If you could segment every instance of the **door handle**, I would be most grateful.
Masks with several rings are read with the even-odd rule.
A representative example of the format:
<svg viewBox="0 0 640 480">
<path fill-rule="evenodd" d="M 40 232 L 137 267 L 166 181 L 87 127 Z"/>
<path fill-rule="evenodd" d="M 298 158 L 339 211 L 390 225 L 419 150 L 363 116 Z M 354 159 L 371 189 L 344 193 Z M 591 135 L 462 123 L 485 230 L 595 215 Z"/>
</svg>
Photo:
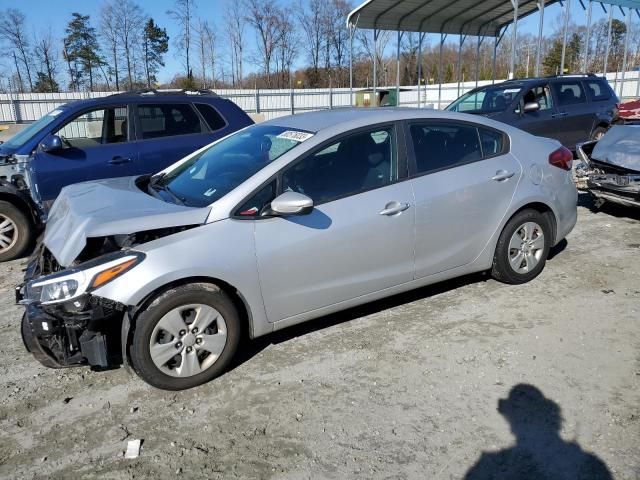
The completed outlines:
<svg viewBox="0 0 640 480">
<path fill-rule="evenodd" d="M 552 113 L 551 118 L 556 118 L 568 116 L 570 114 L 567 112 L 558 112 L 560 113 L 553 114 Z"/>
<path fill-rule="evenodd" d="M 385 205 L 385 208 L 379 212 L 380 215 L 391 216 L 402 212 L 408 209 L 411 206 L 407 203 L 400 203 L 393 201 L 395 202 L 390 202 Z"/>
<path fill-rule="evenodd" d="M 515 172 L 510 172 L 503 170 L 498 170 L 494 176 L 493 175 L 492 180 L 497 181 L 504 181 L 510 178 L 514 175 Z"/>
<path fill-rule="evenodd" d="M 116 156 L 107 162 L 110 164 L 114 165 L 118 165 L 126 163 L 130 163 L 132 161 L 131 158 L 127 157 Z"/>
</svg>

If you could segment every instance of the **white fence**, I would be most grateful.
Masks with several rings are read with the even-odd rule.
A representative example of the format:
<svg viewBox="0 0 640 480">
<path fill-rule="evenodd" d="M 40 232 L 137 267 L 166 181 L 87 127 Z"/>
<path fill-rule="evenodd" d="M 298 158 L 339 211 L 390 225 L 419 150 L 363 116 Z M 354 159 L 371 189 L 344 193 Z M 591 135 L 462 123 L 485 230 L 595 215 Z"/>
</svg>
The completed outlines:
<svg viewBox="0 0 640 480">
<path fill-rule="evenodd" d="M 248 113 L 261 113 L 267 119 L 306 111 L 345 107 L 350 106 L 350 93 L 348 88 L 334 89 L 253 90 L 249 89 L 221 89 L 215 91 L 221 96 L 232 100 Z M 72 92 L 63 93 L 0 94 L 0 123 L 26 123 L 34 121 L 60 105 L 75 100 L 108 96 L 113 92 Z M 458 83 L 422 86 L 418 94 L 418 86 L 402 86 L 400 94 L 400 105 L 409 107 L 426 106 L 430 104 L 437 108 L 443 108 L 463 93 L 475 87 L 476 81 L 462 83 L 458 88 Z M 607 73 L 608 81 L 622 101 L 638 97 L 640 86 L 640 72 L 626 72 L 623 86 L 621 73 Z M 492 81 L 480 81 L 478 85 L 491 85 Z M 362 88 L 354 88 L 354 105 L 356 93 Z"/>
</svg>

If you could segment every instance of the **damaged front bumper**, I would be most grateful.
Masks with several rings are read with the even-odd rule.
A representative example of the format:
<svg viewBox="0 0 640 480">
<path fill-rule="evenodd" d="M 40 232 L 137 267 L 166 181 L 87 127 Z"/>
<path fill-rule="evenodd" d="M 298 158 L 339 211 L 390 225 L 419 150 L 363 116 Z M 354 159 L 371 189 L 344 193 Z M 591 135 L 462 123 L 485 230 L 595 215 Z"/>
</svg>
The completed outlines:
<svg viewBox="0 0 640 480">
<path fill-rule="evenodd" d="M 123 363 L 123 351 L 121 338 L 123 322 L 126 316 L 128 326 L 128 312 L 126 306 L 98 296 L 86 294 L 67 302 L 45 305 L 32 299 L 26 298 L 26 284 L 32 279 L 41 275 L 48 255 L 41 246 L 30 260 L 25 275 L 25 284 L 16 287 L 16 302 L 25 306 L 21 329 L 23 342 L 27 350 L 46 367 L 59 368 L 76 365 L 88 365 L 101 368 L 115 367 Z"/>
</svg>

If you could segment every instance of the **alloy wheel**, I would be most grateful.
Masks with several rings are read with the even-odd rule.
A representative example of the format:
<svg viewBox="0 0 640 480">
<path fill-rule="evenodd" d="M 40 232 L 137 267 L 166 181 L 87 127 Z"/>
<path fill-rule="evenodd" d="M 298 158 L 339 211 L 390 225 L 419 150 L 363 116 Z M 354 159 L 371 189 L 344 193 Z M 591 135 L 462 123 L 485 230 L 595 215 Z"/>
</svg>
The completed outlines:
<svg viewBox="0 0 640 480">
<path fill-rule="evenodd" d="M 520 274 L 524 274 L 533 270 L 539 263 L 542 257 L 544 251 L 545 243 L 544 234 L 542 228 L 536 222 L 527 222 L 516 229 L 509 242 L 509 264 L 514 271 Z"/>
<path fill-rule="evenodd" d="M 218 359 L 224 350 L 227 340 L 227 326 L 221 314 L 211 306 L 203 304 L 190 304 L 175 308 L 164 315 L 157 323 L 152 333 L 149 344 L 151 358 L 158 369 L 170 376 L 186 378 L 199 374 L 211 367 Z"/>
<path fill-rule="evenodd" d="M 18 230 L 14 221 L 10 218 L 4 215 L 0 215 L 0 253 L 3 253 L 11 249 L 15 245 L 18 240 Z"/>
</svg>

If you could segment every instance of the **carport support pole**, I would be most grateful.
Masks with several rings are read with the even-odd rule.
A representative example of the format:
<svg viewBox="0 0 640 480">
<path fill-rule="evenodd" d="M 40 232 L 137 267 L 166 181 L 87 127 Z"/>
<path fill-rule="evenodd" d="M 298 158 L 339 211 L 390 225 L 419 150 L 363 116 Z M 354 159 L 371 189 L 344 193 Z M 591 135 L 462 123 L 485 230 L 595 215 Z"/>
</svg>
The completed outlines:
<svg viewBox="0 0 640 480">
<path fill-rule="evenodd" d="M 396 67 L 396 106 L 400 106 L 400 48 L 402 36 L 402 32 L 398 30 L 397 35 L 397 55 L 396 59 L 397 63 Z"/>
<path fill-rule="evenodd" d="M 457 60 L 457 70 L 456 68 L 457 76 L 457 97 L 461 96 L 460 95 L 460 90 L 462 73 L 461 68 L 461 58 L 462 48 L 464 43 L 466 39 L 466 35 L 460 34 L 459 43 L 458 55 Z"/>
<path fill-rule="evenodd" d="M 477 40 L 476 50 L 475 73 L 475 88 L 479 87 L 478 86 L 479 80 L 479 63 L 480 49 L 482 42 L 485 38 L 482 36 L 478 35 Z"/>
<path fill-rule="evenodd" d="M 630 7 L 628 12 L 625 16 L 625 20 L 628 18 L 626 22 L 626 29 L 624 46 L 623 61 L 621 76 L 620 99 L 622 101 L 624 92 L 625 74 L 627 66 L 628 49 L 629 37 L 631 36 L 632 16 L 632 11 Z"/>
<path fill-rule="evenodd" d="M 565 9 L 565 14 L 564 25 L 563 38 L 561 60 L 560 71 L 560 75 L 564 75 L 565 60 L 566 52 L 566 47 L 568 31 L 568 26 L 570 11 L 570 0 L 566 0 Z"/>
<path fill-rule="evenodd" d="M 544 20 L 545 0 L 540 0 L 537 4 L 539 11 L 538 39 L 537 40 L 536 62 L 535 69 L 535 76 L 538 77 L 540 76 L 540 66 L 542 45 L 543 28 L 544 24 Z"/>
<path fill-rule="evenodd" d="M 422 55 L 422 44 L 424 39 L 425 33 L 419 32 L 418 57 L 418 108 L 422 107 L 421 106 L 421 91 L 422 69 L 423 60 Z"/>
<path fill-rule="evenodd" d="M 585 45 L 584 52 L 585 50 L 583 65 L 583 73 L 586 73 L 588 68 L 588 61 L 590 42 L 591 29 L 592 15 L 592 8 L 593 4 L 592 0 L 589 0 L 589 3 L 587 17 L 587 25 Z"/>
<path fill-rule="evenodd" d="M 377 97 L 377 40 L 378 36 L 377 31 L 374 27 L 373 34 L 374 41 L 373 44 L 373 96 L 374 106 L 378 106 Z"/>
<path fill-rule="evenodd" d="M 499 37 L 495 37 L 494 42 L 493 56 L 492 63 L 492 84 L 496 83 L 495 82 L 496 72 L 496 63 L 497 49 L 499 41 Z"/>
<path fill-rule="evenodd" d="M 608 62 L 610 46 L 611 36 L 612 23 L 613 7 L 611 4 L 609 7 L 608 30 L 607 38 L 605 55 L 603 68 L 605 77 L 606 78 L 608 67 Z"/>
<path fill-rule="evenodd" d="M 439 56 L 438 79 L 439 84 L 438 89 L 438 110 L 442 109 L 441 108 L 441 101 L 442 85 L 443 51 L 443 46 L 446 36 L 445 34 L 441 33 L 440 45 L 439 50 Z"/>
<path fill-rule="evenodd" d="M 349 25 L 349 80 L 350 102 L 350 106 L 353 107 L 353 48 L 353 33 L 354 27 L 351 25 Z"/>
<path fill-rule="evenodd" d="M 518 13 L 519 4 L 519 0 L 511 0 L 514 10 L 513 32 L 512 34 L 511 57 L 510 67 L 509 72 L 508 78 L 513 79 L 515 75 L 516 51 L 517 35 Z"/>
</svg>

